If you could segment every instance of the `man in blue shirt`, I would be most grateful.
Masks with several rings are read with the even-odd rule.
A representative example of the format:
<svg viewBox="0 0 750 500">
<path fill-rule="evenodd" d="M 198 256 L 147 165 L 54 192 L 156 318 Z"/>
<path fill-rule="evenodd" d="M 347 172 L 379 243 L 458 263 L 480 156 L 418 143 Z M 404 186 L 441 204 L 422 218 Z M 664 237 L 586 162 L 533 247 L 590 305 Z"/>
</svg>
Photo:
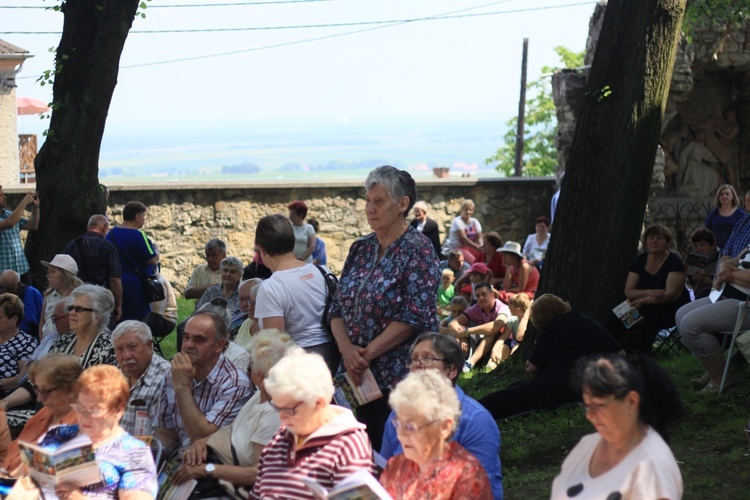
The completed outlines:
<svg viewBox="0 0 750 500">
<path fill-rule="evenodd" d="M 482 464 L 487 473 L 495 500 L 503 499 L 501 463 L 499 458 L 501 438 L 499 429 L 490 413 L 475 400 L 467 395 L 455 384 L 464 364 L 464 356 L 460 345 L 456 339 L 446 335 L 427 331 L 419 336 L 412 347 L 410 370 L 427 369 L 436 369 L 445 374 L 454 385 L 461 405 L 461 415 L 453 439 L 476 457 Z M 403 452 L 401 444 L 397 438 L 395 426 L 391 424 L 385 428 L 380 454 L 386 459 Z M 391 423 L 396 414 L 392 411 L 388 419 Z"/>
<path fill-rule="evenodd" d="M 24 316 L 23 320 L 19 325 L 19 329 L 35 337 L 39 335 L 39 325 L 40 317 L 42 312 L 43 298 L 42 294 L 34 287 L 23 284 L 18 273 L 12 270 L 5 270 L 0 275 L 0 287 L 4 293 L 10 293 L 14 294 L 20 298 L 24 305 Z"/>
</svg>

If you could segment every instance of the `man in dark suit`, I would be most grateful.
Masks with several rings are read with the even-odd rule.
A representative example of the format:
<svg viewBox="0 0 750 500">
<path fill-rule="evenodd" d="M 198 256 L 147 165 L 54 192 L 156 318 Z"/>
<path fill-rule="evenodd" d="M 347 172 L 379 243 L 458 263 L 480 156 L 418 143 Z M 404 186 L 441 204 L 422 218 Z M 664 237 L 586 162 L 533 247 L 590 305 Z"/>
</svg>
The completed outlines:
<svg viewBox="0 0 750 500">
<path fill-rule="evenodd" d="M 413 214 L 414 218 L 409 225 L 420 231 L 432 242 L 437 255 L 440 260 L 444 258 L 441 252 L 440 232 L 437 222 L 427 216 L 428 207 L 426 202 L 422 201 L 415 202 L 413 209 Z"/>
</svg>

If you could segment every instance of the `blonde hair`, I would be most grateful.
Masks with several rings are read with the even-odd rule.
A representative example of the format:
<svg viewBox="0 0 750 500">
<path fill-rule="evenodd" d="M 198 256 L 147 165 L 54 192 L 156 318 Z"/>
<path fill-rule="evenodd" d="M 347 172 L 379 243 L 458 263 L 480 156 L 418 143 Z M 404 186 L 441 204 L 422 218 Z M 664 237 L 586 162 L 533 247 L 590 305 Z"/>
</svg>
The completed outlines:
<svg viewBox="0 0 750 500">
<path fill-rule="evenodd" d="M 124 410 L 127 404 L 130 394 L 129 386 L 125 377 L 121 371 L 113 366 L 109 365 L 97 365 L 88 368 L 81 374 L 77 382 L 76 387 L 77 392 L 86 394 L 98 399 L 103 402 L 107 409 L 111 411 L 117 411 Z"/>
<path fill-rule="evenodd" d="M 448 268 L 444 268 L 442 272 L 442 277 L 451 276 L 449 277 L 454 277 L 454 273 L 452 269 Z"/>
<path fill-rule="evenodd" d="M 271 368 L 277 364 L 284 356 L 290 347 L 296 346 L 287 333 L 283 333 L 276 329 L 263 329 L 253 336 L 248 343 L 247 349 L 250 355 L 252 370 L 264 376 L 267 376 Z"/>
<path fill-rule="evenodd" d="M 510 306 L 515 307 L 524 311 L 528 310 L 532 303 L 531 299 L 525 294 L 521 293 L 522 294 L 517 294 L 510 298 L 508 302 Z"/>
</svg>

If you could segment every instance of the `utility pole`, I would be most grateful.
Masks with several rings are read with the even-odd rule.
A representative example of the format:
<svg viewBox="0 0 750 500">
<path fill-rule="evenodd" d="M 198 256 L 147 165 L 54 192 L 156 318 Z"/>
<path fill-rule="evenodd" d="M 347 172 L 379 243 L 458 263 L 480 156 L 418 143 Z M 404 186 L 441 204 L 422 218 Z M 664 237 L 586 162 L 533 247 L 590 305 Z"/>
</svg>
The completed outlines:
<svg viewBox="0 0 750 500">
<path fill-rule="evenodd" d="M 514 176 L 522 177 L 524 144 L 524 129 L 525 113 L 526 91 L 527 64 L 528 48 L 528 38 L 523 38 L 523 49 L 521 75 L 521 86 L 517 124 L 516 144 L 514 170 Z"/>
</svg>

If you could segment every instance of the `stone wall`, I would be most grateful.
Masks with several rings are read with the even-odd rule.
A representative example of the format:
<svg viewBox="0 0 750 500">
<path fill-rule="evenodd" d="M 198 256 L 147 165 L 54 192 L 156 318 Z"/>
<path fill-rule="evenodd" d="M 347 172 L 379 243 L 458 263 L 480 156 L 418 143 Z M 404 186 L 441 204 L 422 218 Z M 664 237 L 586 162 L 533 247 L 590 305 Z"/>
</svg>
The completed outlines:
<svg viewBox="0 0 750 500">
<path fill-rule="evenodd" d="M 341 270 L 350 246 L 355 239 L 370 232 L 365 214 L 364 187 L 359 183 L 301 185 L 250 185 L 110 186 L 110 215 L 114 225 L 122 221 L 121 210 L 128 201 L 138 200 L 150 207 L 144 229 L 160 247 L 162 255 L 162 272 L 181 294 L 194 267 L 202 261 L 204 243 L 215 236 L 222 239 L 228 244 L 228 254 L 238 256 L 247 264 L 252 257 L 255 227 L 259 219 L 266 215 L 276 213 L 288 214 L 287 204 L 294 199 L 304 200 L 309 206 L 308 217 L 319 219 L 321 226 L 320 235 L 326 242 L 330 267 L 337 272 Z M 444 239 L 463 199 L 473 199 L 477 207 L 475 216 L 482 223 L 484 231 L 498 231 L 505 240 L 511 239 L 523 243 L 527 235 L 534 231 L 534 219 L 540 215 L 549 215 L 549 204 L 554 187 L 554 178 L 485 180 L 473 179 L 422 182 L 418 184 L 418 196 L 430 204 L 429 216 L 439 223 Z M 8 207 L 15 207 L 20 200 L 21 188 L 8 188 Z"/>
</svg>

